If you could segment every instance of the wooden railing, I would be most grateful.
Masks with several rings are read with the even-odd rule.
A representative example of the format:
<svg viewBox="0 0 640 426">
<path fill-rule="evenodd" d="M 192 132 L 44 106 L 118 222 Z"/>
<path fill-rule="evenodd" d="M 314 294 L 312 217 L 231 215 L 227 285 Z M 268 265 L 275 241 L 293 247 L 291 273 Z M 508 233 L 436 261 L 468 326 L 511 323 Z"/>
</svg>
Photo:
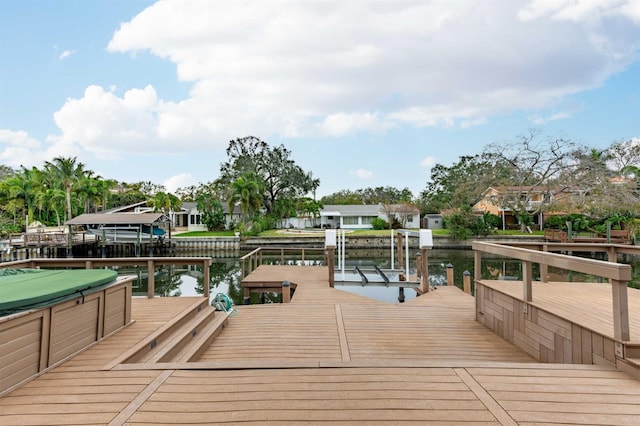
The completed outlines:
<svg viewBox="0 0 640 426">
<path fill-rule="evenodd" d="M 532 263 L 540 264 L 541 280 L 546 280 L 546 272 L 549 266 L 596 276 L 608 279 L 612 287 L 612 293 L 614 336 L 619 341 L 630 341 L 628 300 L 627 293 L 627 285 L 632 277 L 632 269 L 630 265 L 595 260 L 510 246 L 483 242 L 472 242 L 472 248 L 474 252 L 474 275 L 476 282 L 480 281 L 481 271 L 482 253 L 486 253 L 521 260 L 523 275 L 523 302 L 533 302 L 532 271 Z M 568 245 L 567 251 L 573 246 Z"/>
<path fill-rule="evenodd" d="M 203 271 L 203 284 L 204 297 L 210 297 L 209 283 L 210 281 L 210 268 L 213 260 L 209 257 L 142 257 L 128 258 L 66 258 L 62 259 L 46 258 L 39 258 L 0 263 L 0 268 L 79 268 L 90 269 L 106 267 L 123 266 L 146 266 L 149 272 L 148 277 L 148 285 L 147 298 L 153 298 L 155 293 L 155 281 L 154 273 L 156 265 L 202 265 Z"/>
<path fill-rule="evenodd" d="M 263 255 L 273 255 L 273 253 L 280 255 L 280 264 L 285 264 L 285 258 L 299 253 L 301 263 L 304 264 L 306 253 L 319 253 L 323 255 L 323 264 L 327 264 L 325 249 L 323 248 L 295 247 L 260 247 L 239 258 L 241 270 L 241 280 L 243 279 L 260 265 L 263 263 Z"/>
</svg>

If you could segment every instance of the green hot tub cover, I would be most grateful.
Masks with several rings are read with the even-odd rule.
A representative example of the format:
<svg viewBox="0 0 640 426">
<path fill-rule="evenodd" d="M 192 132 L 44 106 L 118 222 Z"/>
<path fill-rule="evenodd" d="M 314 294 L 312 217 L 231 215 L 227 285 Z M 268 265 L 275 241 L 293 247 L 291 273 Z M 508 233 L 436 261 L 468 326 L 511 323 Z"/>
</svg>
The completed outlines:
<svg viewBox="0 0 640 426">
<path fill-rule="evenodd" d="M 117 277 L 117 272 L 110 270 L 53 270 L 21 269 L 0 269 L 0 317 L 22 311 L 47 306 L 80 296 L 85 296 L 108 284 L 112 283 Z"/>
</svg>

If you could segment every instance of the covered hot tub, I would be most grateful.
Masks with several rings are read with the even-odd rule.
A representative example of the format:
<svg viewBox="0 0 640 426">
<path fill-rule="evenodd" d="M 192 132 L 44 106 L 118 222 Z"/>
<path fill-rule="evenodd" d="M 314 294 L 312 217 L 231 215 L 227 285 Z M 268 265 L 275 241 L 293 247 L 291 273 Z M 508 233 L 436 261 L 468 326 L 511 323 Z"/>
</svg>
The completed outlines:
<svg viewBox="0 0 640 426">
<path fill-rule="evenodd" d="M 114 270 L 59 270 L 1 269 L 0 274 L 0 394 L 18 384 L 59 363 L 129 323 L 131 319 L 131 277 L 118 277 Z"/>
</svg>

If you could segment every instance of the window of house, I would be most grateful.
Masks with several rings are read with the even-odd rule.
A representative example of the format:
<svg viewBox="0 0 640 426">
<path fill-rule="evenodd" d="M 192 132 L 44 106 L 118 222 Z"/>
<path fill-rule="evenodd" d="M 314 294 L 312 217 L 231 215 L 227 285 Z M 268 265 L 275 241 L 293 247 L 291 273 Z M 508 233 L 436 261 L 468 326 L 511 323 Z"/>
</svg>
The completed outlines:
<svg viewBox="0 0 640 426">
<path fill-rule="evenodd" d="M 372 224 L 375 219 L 377 219 L 377 216 L 363 216 L 362 219 L 362 224 L 364 225 L 368 225 Z"/>
<path fill-rule="evenodd" d="M 356 216 L 345 216 L 347 217 L 343 217 L 343 225 L 356 225 L 360 222 L 358 222 L 358 217 Z"/>
</svg>

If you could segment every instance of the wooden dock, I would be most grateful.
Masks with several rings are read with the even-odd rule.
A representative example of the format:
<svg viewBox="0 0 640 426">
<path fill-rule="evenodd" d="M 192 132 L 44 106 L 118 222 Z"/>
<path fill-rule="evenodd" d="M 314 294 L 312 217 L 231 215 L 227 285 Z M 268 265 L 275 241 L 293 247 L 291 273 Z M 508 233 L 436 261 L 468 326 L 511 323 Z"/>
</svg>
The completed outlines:
<svg viewBox="0 0 640 426">
<path fill-rule="evenodd" d="M 274 424 L 496 424 L 600 424 L 637 425 L 640 418 L 640 381 L 608 365 L 542 364 L 475 320 L 476 299 L 454 287 L 442 287 L 402 304 L 387 304 L 328 287 L 326 267 L 270 267 L 262 265 L 248 276 L 248 280 L 281 282 L 285 279 L 297 285 L 290 304 L 238 306 L 238 313 L 195 362 L 144 363 L 118 363 L 123 354 L 200 302 L 203 298 L 134 298 L 132 309 L 134 323 L 37 378 L 0 397 L 0 425 L 25 424 L 212 424 L 217 423 Z"/>
</svg>

